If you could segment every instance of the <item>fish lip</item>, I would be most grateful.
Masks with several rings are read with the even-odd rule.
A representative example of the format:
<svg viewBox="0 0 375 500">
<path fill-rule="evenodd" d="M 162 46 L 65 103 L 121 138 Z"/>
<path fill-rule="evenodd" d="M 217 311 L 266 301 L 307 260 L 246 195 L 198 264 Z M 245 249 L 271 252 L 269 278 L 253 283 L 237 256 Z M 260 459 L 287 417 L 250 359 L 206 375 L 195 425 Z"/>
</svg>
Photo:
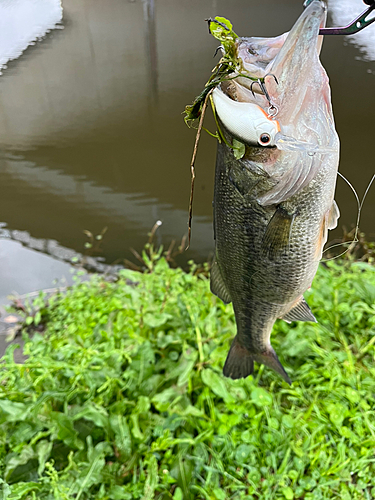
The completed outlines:
<svg viewBox="0 0 375 500">
<path fill-rule="evenodd" d="M 277 78 L 278 83 L 270 81 L 268 87 L 270 94 L 277 102 L 280 95 L 289 92 L 298 91 L 297 82 L 302 80 L 301 74 L 306 73 L 305 63 L 320 64 L 318 56 L 320 51 L 323 38 L 319 33 L 320 28 L 325 26 L 326 12 L 326 5 L 320 0 L 314 0 L 304 11 L 291 29 L 276 57 L 272 61 L 267 68 L 267 72 L 272 73 Z"/>
<path fill-rule="evenodd" d="M 301 60 L 314 60 L 313 56 L 320 52 L 323 36 L 319 35 L 319 29 L 325 26 L 326 13 L 327 9 L 325 4 L 320 0 L 313 0 L 305 9 L 294 24 L 289 32 L 272 38 L 244 37 L 240 38 L 237 43 L 239 51 L 242 43 L 244 46 L 239 54 L 246 72 L 250 77 L 263 78 L 267 75 L 272 74 L 277 78 L 274 82 L 270 77 L 266 83 L 268 92 L 273 103 L 277 105 L 279 94 L 287 92 L 287 88 L 293 86 L 292 80 L 298 80 L 298 71 Z M 264 57 L 260 52 L 258 59 L 254 56 L 251 65 L 251 69 L 246 70 L 246 46 L 258 48 L 259 41 L 265 41 L 260 45 L 264 48 L 268 46 L 273 55 L 272 59 L 266 57 L 268 64 L 264 68 Z M 254 88 L 257 93 L 257 87 L 252 85 L 248 79 L 240 77 L 235 81 L 246 89 Z M 264 107 L 266 107 L 266 100 L 263 101 Z M 298 53 L 298 57 L 293 53 Z"/>
</svg>

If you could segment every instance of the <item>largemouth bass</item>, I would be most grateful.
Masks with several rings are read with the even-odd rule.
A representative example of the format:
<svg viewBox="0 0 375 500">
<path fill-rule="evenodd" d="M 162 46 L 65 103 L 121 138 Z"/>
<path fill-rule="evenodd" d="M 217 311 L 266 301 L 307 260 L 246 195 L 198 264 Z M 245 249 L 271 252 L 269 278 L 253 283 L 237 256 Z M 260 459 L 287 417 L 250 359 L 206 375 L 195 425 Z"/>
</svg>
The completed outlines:
<svg viewBox="0 0 375 500">
<path fill-rule="evenodd" d="M 211 271 L 211 290 L 226 303 L 233 302 L 237 331 L 224 366 L 223 374 L 234 379 L 246 377 L 253 372 L 254 361 L 272 368 L 290 384 L 291 380 L 281 364 L 270 342 L 270 335 L 276 319 L 281 318 L 287 321 L 316 321 L 302 294 L 310 287 L 317 270 L 329 229 L 336 227 L 339 214 L 334 195 L 339 157 L 339 141 L 334 124 L 328 78 L 319 58 L 322 40 L 318 30 L 325 25 L 326 8 L 323 2 L 314 0 L 304 11 L 289 33 L 275 38 L 242 38 L 237 41 L 238 54 L 248 75 L 265 79 L 268 96 L 252 93 L 250 89 L 251 80 L 241 77 L 224 82 L 213 91 L 213 99 L 219 124 L 225 139 L 218 146 L 215 180 L 214 206 L 215 259 Z M 236 159 L 233 147 L 237 140 L 246 145 L 243 158 Z"/>
</svg>

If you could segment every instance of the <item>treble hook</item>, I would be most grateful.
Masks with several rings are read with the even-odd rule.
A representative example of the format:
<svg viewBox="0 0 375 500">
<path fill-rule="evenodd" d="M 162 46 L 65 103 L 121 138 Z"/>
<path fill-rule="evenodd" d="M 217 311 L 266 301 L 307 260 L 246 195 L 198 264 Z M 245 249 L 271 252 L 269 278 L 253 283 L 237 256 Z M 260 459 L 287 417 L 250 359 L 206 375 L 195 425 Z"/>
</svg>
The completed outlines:
<svg viewBox="0 0 375 500">
<path fill-rule="evenodd" d="M 224 49 L 223 45 L 221 45 L 217 47 L 213 56 L 214 59 L 219 51 Z"/>
<path fill-rule="evenodd" d="M 253 90 L 253 86 L 254 84 L 258 84 L 261 90 L 268 101 L 269 105 L 268 112 L 268 117 L 271 118 L 275 117 L 278 113 L 278 107 L 273 103 L 272 102 L 266 87 L 265 84 L 265 80 L 267 76 L 272 76 L 278 85 L 278 81 L 275 75 L 271 73 L 267 73 L 263 78 L 263 81 L 262 79 L 258 79 L 258 80 L 251 83 L 250 88 L 251 91 L 255 99 L 255 94 Z"/>
</svg>

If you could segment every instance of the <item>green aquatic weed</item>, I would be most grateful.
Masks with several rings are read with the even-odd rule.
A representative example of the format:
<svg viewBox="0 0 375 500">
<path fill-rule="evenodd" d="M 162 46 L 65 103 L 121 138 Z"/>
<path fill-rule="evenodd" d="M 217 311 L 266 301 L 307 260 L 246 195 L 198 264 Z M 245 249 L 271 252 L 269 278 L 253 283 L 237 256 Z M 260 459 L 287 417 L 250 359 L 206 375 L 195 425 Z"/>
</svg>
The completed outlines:
<svg viewBox="0 0 375 500">
<path fill-rule="evenodd" d="M 206 83 L 204 88 L 201 93 L 197 96 L 191 105 L 187 105 L 184 112 L 185 116 L 184 119 L 187 126 L 200 117 L 204 103 L 211 91 L 222 82 L 237 78 L 240 76 L 247 78 L 253 81 L 258 81 L 258 78 L 252 76 L 245 71 L 241 60 L 238 56 L 237 44 L 239 37 L 233 30 L 231 22 L 223 17 L 218 17 L 207 19 L 210 33 L 221 43 L 222 56 L 219 62 L 214 68 L 210 77 Z"/>
</svg>

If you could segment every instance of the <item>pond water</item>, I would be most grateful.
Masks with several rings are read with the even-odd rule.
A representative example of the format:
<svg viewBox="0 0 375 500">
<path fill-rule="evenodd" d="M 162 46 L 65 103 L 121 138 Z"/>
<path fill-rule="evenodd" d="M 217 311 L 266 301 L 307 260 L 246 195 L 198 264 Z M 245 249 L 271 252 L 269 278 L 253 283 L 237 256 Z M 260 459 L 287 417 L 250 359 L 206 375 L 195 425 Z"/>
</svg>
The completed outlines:
<svg viewBox="0 0 375 500">
<path fill-rule="evenodd" d="M 51 285 L 52 280 L 66 274 L 65 264 L 75 252 L 83 252 L 86 239 L 83 229 L 98 234 L 107 227 L 99 253 L 107 263 L 132 256 L 129 248 L 141 249 L 153 224 L 160 219 L 163 223 L 157 233 L 157 241 L 168 245 L 174 239 L 179 242 L 187 230 L 187 211 L 190 187 L 189 166 L 195 134 L 184 125 L 181 113 L 202 88 L 214 64 L 213 54 L 217 45 L 209 34 L 204 19 L 220 15 L 231 19 L 237 34 L 248 36 L 273 36 L 289 30 L 303 8 L 301 0 L 191 0 L 187 1 L 165 0 L 64 0 L 62 4 L 55 0 L 0 0 L 0 9 L 0 133 L 0 256 L 0 301 L 13 290 L 23 292 Z M 321 57 L 330 77 L 335 118 L 342 145 L 340 170 L 362 195 L 375 169 L 373 160 L 375 93 L 375 22 L 358 37 L 326 37 Z M 213 248 L 212 203 L 216 142 L 204 133 L 198 153 L 192 241 L 190 250 L 178 258 L 181 265 L 191 258 L 201 261 L 207 259 Z M 349 188 L 339 178 L 336 198 L 342 214 L 339 227 L 331 236 L 331 240 L 342 236 L 342 226 L 351 227 L 356 219 L 357 211 L 355 199 Z M 366 7 L 360 0 L 332 1 L 329 5 L 329 25 L 346 23 Z M 370 238 L 374 238 L 375 187 L 369 194 L 363 209 L 361 227 Z M 8 270 L 26 268 L 22 285 L 19 274 Z"/>
</svg>

